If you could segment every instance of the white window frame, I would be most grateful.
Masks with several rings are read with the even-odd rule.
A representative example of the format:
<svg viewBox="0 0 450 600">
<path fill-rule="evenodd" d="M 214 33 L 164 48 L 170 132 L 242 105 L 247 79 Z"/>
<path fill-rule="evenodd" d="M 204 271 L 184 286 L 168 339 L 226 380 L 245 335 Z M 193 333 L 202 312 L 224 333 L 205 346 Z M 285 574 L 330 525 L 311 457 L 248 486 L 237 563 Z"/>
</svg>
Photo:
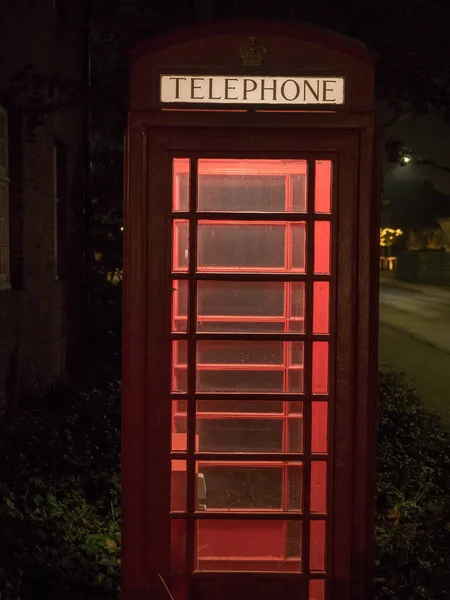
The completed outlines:
<svg viewBox="0 0 450 600">
<path fill-rule="evenodd" d="M 9 238 L 9 188 L 10 184 L 9 173 L 9 162 L 8 125 L 8 112 L 0 104 L 0 185 L 4 193 L 0 194 L 0 290 L 10 289 L 10 261 Z"/>
</svg>

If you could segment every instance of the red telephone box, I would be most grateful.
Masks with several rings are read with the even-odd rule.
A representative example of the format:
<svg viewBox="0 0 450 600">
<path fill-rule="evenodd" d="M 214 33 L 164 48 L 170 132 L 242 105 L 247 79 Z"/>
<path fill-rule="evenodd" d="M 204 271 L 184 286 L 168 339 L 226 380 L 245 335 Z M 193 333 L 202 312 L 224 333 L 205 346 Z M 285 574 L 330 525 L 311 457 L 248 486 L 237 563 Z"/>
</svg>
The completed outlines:
<svg viewBox="0 0 450 600">
<path fill-rule="evenodd" d="M 378 204 L 373 104 L 373 57 L 363 46 L 336 35 L 304 26 L 244 23 L 215 25 L 186 30 L 143 45 L 133 54 L 130 114 L 127 141 L 124 297 L 123 501 L 123 599 L 200 600 L 235 598 L 326 600 L 365 599 L 369 593 L 373 523 L 377 308 Z"/>
</svg>

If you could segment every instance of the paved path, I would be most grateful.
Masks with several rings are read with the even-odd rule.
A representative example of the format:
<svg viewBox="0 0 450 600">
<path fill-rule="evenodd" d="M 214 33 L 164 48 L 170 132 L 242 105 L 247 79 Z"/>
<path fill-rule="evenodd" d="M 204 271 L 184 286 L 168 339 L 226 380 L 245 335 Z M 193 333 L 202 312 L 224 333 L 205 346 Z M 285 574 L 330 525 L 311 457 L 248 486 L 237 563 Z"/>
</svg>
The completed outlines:
<svg viewBox="0 0 450 600">
<path fill-rule="evenodd" d="M 387 282 L 382 282 L 380 289 L 380 319 L 385 325 L 389 325 L 406 333 L 425 343 L 450 353 L 450 293 L 446 292 L 442 295 L 435 295 L 424 287 L 424 292 L 402 288 Z"/>
<path fill-rule="evenodd" d="M 380 367 L 403 372 L 416 388 L 428 405 L 443 416 L 450 425 L 450 293 L 416 286 L 412 288 L 402 287 L 393 282 L 382 280 L 380 290 Z"/>
</svg>

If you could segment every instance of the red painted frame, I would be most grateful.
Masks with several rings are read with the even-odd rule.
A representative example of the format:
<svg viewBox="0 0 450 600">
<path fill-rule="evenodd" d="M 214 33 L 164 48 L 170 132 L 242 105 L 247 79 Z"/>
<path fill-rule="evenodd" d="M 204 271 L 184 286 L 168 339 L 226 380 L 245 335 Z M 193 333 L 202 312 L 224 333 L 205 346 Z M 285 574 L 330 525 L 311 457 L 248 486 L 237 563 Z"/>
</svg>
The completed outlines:
<svg viewBox="0 0 450 600">
<path fill-rule="evenodd" d="M 166 599 L 160 577 L 169 580 L 169 538 L 170 470 L 167 463 L 170 450 L 171 406 L 167 399 L 167 387 L 170 383 L 170 341 L 167 336 L 172 318 L 169 300 L 171 296 L 170 265 L 170 160 L 175 156 L 219 156 L 236 154 L 242 158 L 314 156 L 331 156 L 338 160 L 334 187 L 338 203 L 333 220 L 333 238 L 340 252 L 333 254 L 332 279 L 336 284 L 330 326 L 336 337 L 332 355 L 334 400 L 330 412 L 330 483 L 328 487 L 329 525 L 328 577 L 325 593 L 329 600 L 363 600 L 369 591 L 373 508 L 375 378 L 376 374 L 376 320 L 372 316 L 376 304 L 377 266 L 370 252 L 377 248 L 378 199 L 374 173 L 373 75 L 368 54 L 331 36 L 305 32 L 305 27 L 281 27 L 275 24 L 223 26 L 217 39 L 206 42 L 212 53 L 199 52 L 203 38 L 219 33 L 217 27 L 200 29 L 150 46 L 135 56 L 132 71 L 132 103 L 127 144 L 124 297 L 123 530 L 123 596 L 125 600 Z M 275 48 L 262 72 L 270 73 L 276 60 L 288 73 L 300 56 L 317 67 L 346 73 L 350 100 L 342 113 L 258 111 L 254 112 L 158 111 L 150 72 L 175 64 L 189 73 L 192 64 L 205 69 L 222 53 L 225 58 L 230 38 L 239 44 L 250 29 L 252 34 L 266 36 L 269 47 L 274 39 L 286 40 Z M 187 593 L 193 600 L 257 597 L 261 600 L 277 597 L 323 600 L 321 583 L 316 574 L 265 576 L 261 573 L 243 577 L 235 574 L 200 575 L 188 580 L 173 578 L 175 595 Z M 305 438 L 306 455 L 311 454 L 311 432 Z M 304 274 L 291 274 L 285 280 L 307 280 Z M 224 272 L 217 278 L 226 282 L 235 276 Z M 306 397 L 311 393 L 312 380 L 308 374 Z M 215 394 L 202 394 L 202 399 L 221 399 Z M 187 453 L 195 455 L 195 443 L 192 439 Z M 263 280 L 257 272 L 249 275 L 254 282 Z M 196 414 L 191 410 L 188 418 L 191 428 Z M 230 72 L 235 70 L 234 59 L 229 58 Z M 312 338 L 305 336 L 305 343 L 311 348 Z M 309 548 L 305 548 L 305 561 L 309 562 Z M 190 472 L 191 484 L 195 482 L 195 472 Z M 262 457 L 247 455 L 248 461 Z M 199 461 L 208 458 L 199 452 Z M 274 280 L 284 275 L 273 273 Z M 326 281 L 320 274 L 314 279 Z M 160 540 L 157 547 L 150 540 Z M 313 408 L 307 404 L 305 414 Z"/>
</svg>

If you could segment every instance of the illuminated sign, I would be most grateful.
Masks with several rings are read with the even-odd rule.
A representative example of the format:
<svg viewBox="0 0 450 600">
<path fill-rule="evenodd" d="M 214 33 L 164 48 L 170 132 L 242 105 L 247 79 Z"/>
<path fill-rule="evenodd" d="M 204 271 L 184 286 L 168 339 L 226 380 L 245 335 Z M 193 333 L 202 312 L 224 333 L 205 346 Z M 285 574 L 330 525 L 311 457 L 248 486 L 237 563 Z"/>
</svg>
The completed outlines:
<svg viewBox="0 0 450 600">
<path fill-rule="evenodd" d="M 165 74 L 161 76 L 160 89 L 160 99 L 161 103 L 206 104 L 292 105 L 344 105 L 344 77 L 315 77 L 247 76 L 195 75 L 175 75 Z"/>
</svg>

